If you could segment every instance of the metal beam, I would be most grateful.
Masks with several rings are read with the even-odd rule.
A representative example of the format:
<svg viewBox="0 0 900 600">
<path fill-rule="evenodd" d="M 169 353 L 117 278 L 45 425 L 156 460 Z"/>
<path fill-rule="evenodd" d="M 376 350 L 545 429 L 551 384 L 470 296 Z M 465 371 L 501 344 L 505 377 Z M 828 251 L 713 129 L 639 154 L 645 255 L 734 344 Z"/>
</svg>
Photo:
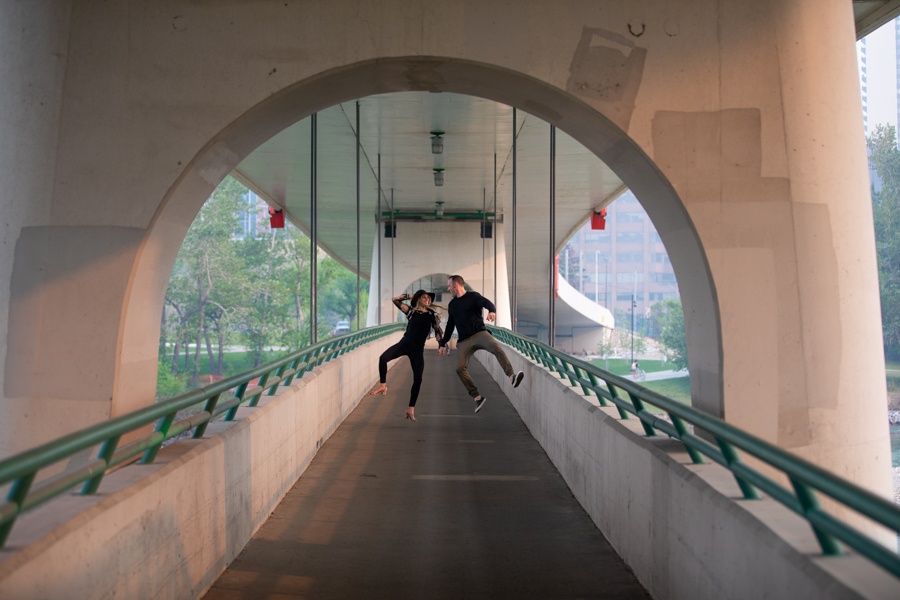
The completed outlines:
<svg viewBox="0 0 900 600">
<path fill-rule="evenodd" d="M 856 26 L 856 39 L 858 40 L 864 37 L 900 15 L 900 0 L 875 1 L 859 0 L 854 0 L 853 4 Z"/>
<path fill-rule="evenodd" d="M 377 201 L 376 224 L 377 254 L 377 267 L 378 283 L 376 292 L 377 312 L 377 324 L 381 326 L 382 322 L 381 297 L 382 281 L 381 256 L 381 241 L 382 237 L 381 226 L 381 155 L 379 151 L 377 161 Z"/>
<path fill-rule="evenodd" d="M 555 194 L 556 172 L 556 126 L 550 125 L 550 182 L 549 205 L 549 220 L 550 280 L 549 305 L 548 346 L 555 347 L 555 326 L 556 322 L 555 315 L 556 271 L 555 214 Z"/>
<path fill-rule="evenodd" d="M 513 125 L 512 164 L 512 242 L 511 273 L 511 327 L 513 331 L 517 331 L 517 291 L 516 287 L 517 279 L 517 225 L 516 221 L 517 215 L 516 211 L 517 187 L 517 121 L 516 117 L 517 113 L 515 106 L 512 113 Z"/>
<path fill-rule="evenodd" d="M 357 297 L 356 307 L 357 317 L 357 330 L 361 329 L 360 324 L 361 277 L 360 273 L 361 257 L 360 239 L 361 235 L 360 222 L 360 192 L 361 188 L 360 171 L 360 104 L 358 100 L 356 103 L 356 203 L 356 247 Z"/>
<path fill-rule="evenodd" d="M 311 118 L 311 161 L 310 206 L 310 243 L 311 251 L 310 264 L 311 268 L 310 275 L 310 300 L 311 340 L 312 345 L 317 342 L 317 236 L 317 113 L 312 113 Z"/>
</svg>

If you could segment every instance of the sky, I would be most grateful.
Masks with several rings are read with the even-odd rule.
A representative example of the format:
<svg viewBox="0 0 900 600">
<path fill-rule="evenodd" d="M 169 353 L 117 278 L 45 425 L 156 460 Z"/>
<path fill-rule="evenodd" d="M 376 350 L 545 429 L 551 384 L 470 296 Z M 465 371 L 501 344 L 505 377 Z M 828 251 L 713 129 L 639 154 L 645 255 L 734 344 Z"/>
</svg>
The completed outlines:
<svg viewBox="0 0 900 600">
<path fill-rule="evenodd" d="M 872 134 L 877 124 L 888 124 L 896 126 L 898 122 L 897 85 L 897 19 L 886 24 L 857 43 L 857 52 L 861 87 L 866 107 L 866 135 Z"/>
</svg>

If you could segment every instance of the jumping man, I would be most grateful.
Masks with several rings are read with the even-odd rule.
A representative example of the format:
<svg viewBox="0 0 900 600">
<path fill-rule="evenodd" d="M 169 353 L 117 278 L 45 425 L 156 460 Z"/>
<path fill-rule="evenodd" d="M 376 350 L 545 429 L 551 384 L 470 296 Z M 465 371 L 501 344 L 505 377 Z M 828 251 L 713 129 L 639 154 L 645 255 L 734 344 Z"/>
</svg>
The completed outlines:
<svg viewBox="0 0 900 600">
<path fill-rule="evenodd" d="M 439 355 L 444 356 L 449 355 L 448 343 L 455 327 L 458 332 L 457 348 L 459 355 L 456 372 L 470 395 L 476 402 L 475 409 L 476 413 L 482 408 L 486 399 L 480 395 L 467 369 L 469 361 L 477 350 L 486 350 L 495 356 L 514 387 L 518 387 L 525 375 L 522 371 L 515 373 L 501 346 L 485 328 L 481 309 L 488 309 L 487 321 L 494 322 L 496 308 L 490 301 L 474 291 L 466 291 L 464 279 L 458 275 L 452 275 L 448 280 L 448 290 L 453 298 L 448 306 L 449 318 L 446 331 L 439 343 Z"/>
</svg>

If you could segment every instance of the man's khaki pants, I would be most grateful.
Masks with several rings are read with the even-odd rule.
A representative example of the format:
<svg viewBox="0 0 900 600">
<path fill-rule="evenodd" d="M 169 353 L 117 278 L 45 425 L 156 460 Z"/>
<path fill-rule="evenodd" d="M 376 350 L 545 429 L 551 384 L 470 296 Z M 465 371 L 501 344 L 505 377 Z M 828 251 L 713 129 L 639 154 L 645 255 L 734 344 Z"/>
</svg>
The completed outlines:
<svg viewBox="0 0 900 600">
<path fill-rule="evenodd" d="M 480 395 L 474 382 L 467 371 L 468 363 L 477 350 L 486 350 L 496 357 L 507 376 L 512 376 L 514 371 L 501 346 L 489 332 L 481 331 L 462 341 L 457 343 L 458 359 L 457 374 L 471 397 L 475 398 Z"/>
</svg>

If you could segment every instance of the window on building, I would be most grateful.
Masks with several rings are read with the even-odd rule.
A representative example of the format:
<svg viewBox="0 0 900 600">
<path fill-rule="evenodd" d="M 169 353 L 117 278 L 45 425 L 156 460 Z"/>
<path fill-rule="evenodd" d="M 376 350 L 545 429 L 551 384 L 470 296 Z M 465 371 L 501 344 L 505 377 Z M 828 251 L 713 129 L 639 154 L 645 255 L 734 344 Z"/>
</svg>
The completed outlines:
<svg viewBox="0 0 900 600">
<path fill-rule="evenodd" d="M 675 273 L 650 273 L 650 282 L 654 283 L 675 284 L 676 282 Z"/>
<path fill-rule="evenodd" d="M 598 253 L 594 252 L 586 255 L 586 257 L 590 263 L 610 263 L 610 253 Z"/>
<path fill-rule="evenodd" d="M 586 243 L 609 243 L 611 239 L 611 234 L 608 232 L 586 232 L 584 239 Z"/>
<path fill-rule="evenodd" d="M 660 236 L 657 232 L 652 232 L 649 234 L 650 242 L 653 243 L 662 243 L 662 240 Z"/>
<path fill-rule="evenodd" d="M 643 283 L 644 279 L 644 275 L 641 271 L 637 273 L 617 273 L 616 276 L 617 283 L 634 283 L 636 279 L 636 283 Z"/>
<path fill-rule="evenodd" d="M 638 223 L 643 222 L 644 213 L 632 212 L 617 212 L 616 215 L 618 223 Z"/>
<path fill-rule="evenodd" d="M 650 262 L 655 263 L 670 264 L 670 259 L 666 253 L 650 253 Z"/>
<path fill-rule="evenodd" d="M 617 253 L 617 263 L 643 263 L 643 253 Z"/>
<path fill-rule="evenodd" d="M 621 293 L 617 293 L 617 301 L 631 301 L 632 297 L 632 293 L 625 293 L 619 292 Z M 635 301 L 643 301 L 643 292 L 638 292 L 635 296 Z"/>
<path fill-rule="evenodd" d="M 616 239 L 617 243 L 643 243 L 643 234 L 640 232 L 617 232 Z"/>
</svg>

